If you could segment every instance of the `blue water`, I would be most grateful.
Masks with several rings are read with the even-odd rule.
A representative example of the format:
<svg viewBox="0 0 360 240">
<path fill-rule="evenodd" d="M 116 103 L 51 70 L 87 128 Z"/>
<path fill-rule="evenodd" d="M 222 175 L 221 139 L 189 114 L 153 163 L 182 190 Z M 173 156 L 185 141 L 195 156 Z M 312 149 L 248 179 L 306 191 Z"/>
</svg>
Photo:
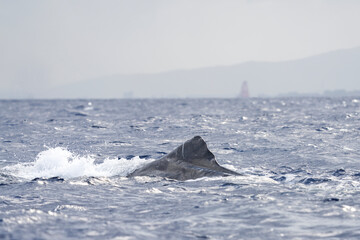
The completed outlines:
<svg viewBox="0 0 360 240">
<path fill-rule="evenodd" d="M 339 98 L 227 99 L 143 100 L 44 100 L 0 101 L 0 239 L 347 239 L 360 239 L 360 97 Z M 125 178 L 128 173 L 148 162 L 161 157 L 195 135 L 201 135 L 221 165 L 244 174 L 240 176 L 206 178 L 184 181 L 178 181 L 147 177 Z"/>
</svg>

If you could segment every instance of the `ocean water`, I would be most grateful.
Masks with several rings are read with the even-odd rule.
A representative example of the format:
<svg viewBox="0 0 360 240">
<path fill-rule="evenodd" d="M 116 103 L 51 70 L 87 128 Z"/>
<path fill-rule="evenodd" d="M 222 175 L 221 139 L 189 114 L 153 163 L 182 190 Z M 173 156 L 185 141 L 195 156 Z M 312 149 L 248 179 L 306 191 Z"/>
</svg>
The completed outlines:
<svg viewBox="0 0 360 240">
<path fill-rule="evenodd" d="M 209 99 L 113 100 L 38 100 L 0 101 L 0 239 L 360 239 L 360 97 L 342 98 Z M 201 135 L 221 165 L 244 174 L 239 176 L 208 178 L 184 181 L 146 177 L 126 178 L 127 174 L 148 162 L 162 157 L 187 140 L 197 135 Z"/>
</svg>

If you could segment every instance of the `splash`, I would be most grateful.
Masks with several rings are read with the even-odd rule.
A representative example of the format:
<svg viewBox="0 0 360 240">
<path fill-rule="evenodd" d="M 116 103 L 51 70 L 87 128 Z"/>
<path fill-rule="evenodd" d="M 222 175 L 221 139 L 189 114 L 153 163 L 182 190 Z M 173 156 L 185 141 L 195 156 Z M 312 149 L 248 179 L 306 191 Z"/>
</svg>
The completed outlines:
<svg viewBox="0 0 360 240">
<path fill-rule="evenodd" d="M 56 147 L 40 152 L 33 163 L 22 163 L 15 165 L 6 167 L 5 170 L 17 177 L 28 179 L 33 179 L 39 177 L 47 178 L 54 177 L 61 177 L 66 179 L 87 176 L 102 177 L 121 176 L 125 176 L 139 167 L 149 161 L 135 157 L 130 160 L 124 159 L 105 159 L 102 163 L 96 164 L 94 158 L 90 156 L 79 156 L 74 154 L 66 149 L 60 147 Z"/>
</svg>

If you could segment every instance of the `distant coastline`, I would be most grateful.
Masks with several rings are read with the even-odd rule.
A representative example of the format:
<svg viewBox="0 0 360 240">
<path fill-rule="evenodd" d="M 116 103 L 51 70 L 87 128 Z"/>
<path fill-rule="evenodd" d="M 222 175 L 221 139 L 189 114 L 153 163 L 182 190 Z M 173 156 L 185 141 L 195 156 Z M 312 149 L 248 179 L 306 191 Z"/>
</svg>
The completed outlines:
<svg viewBox="0 0 360 240">
<path fill-rule="evenodd" d="M 325 91 L 322 93 L 303 93 L 295 92 L 281 93 L 276 96 L 277 97 L 356 97 L 360 96 L 360 90 L 346 91 L 348 90 L 333 90 L 331 91 Z M 265 97 L 267 96 L 262 96 Z"/>
<path fill-rule="evenodd" d="M 355 48 L 339 50 L 301 59 L 279 62 L 248 62 L 227 66 L 218 66 L 185 70 L 175 70 L 166 72 L 147 74 L 121 75 L 101 76 L 61 85 L 48 85 L 38 86 L 34 85 L 22 87 L 16 84 L 0 89 L 0 99 L 22 99 L 26 98 L 53 99 L 86 99 L 151 98 L 235 98 L 240 95 L 243 82 L 247 82 L 249 97 L 291 97 L 314 96 L 318 97 L 337 96 L 360 96 L 360 47 Z"/>
</svg>

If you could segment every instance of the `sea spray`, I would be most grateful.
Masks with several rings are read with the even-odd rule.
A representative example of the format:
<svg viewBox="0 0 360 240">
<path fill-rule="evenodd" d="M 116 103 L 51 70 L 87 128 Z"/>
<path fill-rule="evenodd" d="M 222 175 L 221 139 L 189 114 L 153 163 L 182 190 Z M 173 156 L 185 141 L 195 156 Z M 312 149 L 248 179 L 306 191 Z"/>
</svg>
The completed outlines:
<svg viewBox="0 0 360 240">
<path fill-rule="evenodd" d="M 50 148 L 38 154 L 34 162 L 30 163 L 21 163 L 11 166 L 3 168 L 11 174 L 20 178 L 31 179 L 39 177 L 48 178 L 53 177 L 72 178 L 86 176 L 102 177 L 121 176 L 125 176 L 150 160 L 141 159 L 137 156 L 129 160 L 124 158 L 118 159 L 106 159 L 101 163 L 95 163 L 95 158 L 90 155 L 86 156 L 80 156 L 75 154 L 64 148 L 57 147 L 55 148 Z"/>
</svg>

